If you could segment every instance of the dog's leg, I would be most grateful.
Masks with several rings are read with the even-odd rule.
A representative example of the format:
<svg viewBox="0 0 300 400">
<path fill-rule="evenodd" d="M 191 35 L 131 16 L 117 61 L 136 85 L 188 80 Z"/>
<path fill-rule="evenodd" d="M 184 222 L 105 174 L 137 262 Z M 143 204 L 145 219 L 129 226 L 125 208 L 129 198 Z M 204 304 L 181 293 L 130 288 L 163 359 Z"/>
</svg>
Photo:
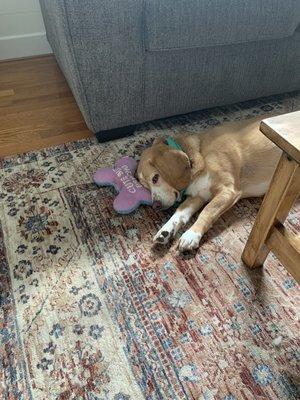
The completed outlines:
<svg viewBox="0 0 300 400">
<path fill-rule="evenodd" d="M 157 233 L 154 238 L 154 242 L 162 244 L 166 244 L 171 238 L 173 236 L 177 233 L 181 226 L 187 223 L 193 215 L 195 213 L 206 203 L 202 198 L 198 197 L 189 197 L 179 206 L 174 214 L 162 228 Z"/>
<path fill-rule="evenodd" d="M 199 247 L 199 244 L 202 237 L 211 226 L 220 216 L 234 205 L 241 197 L 241 193 L 233 189 L 225 188 L 217 193 L 201 212 L 197 220 L 190 229 L 187 230 L 180 238 L 178 247 L 180 251 L 183 251 L 195 249 Z"/>
</svg>

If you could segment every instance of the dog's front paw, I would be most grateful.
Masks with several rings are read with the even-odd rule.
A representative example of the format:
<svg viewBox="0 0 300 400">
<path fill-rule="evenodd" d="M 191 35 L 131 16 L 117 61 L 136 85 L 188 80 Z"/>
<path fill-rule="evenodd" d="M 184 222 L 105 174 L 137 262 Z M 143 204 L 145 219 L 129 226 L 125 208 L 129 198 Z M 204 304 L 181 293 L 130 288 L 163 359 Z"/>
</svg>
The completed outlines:
<svg viewBox="0 0 300 400">
<path fill-rule="evenodd" d="M 158 232 L 154 237 L 153 241 L 156 243 L 161 244 L 167 244 L 172 237 L 173 235 L 173 231 L 168 229 L 164 227 L 162 229 L 158 231 Z"/>
<path fill-rule="evenodd" d="M 178 248 L 181 252 L 193 250 L 194 249 L 198 249 L 202 235 L 190 229 L 183 234 L 179 240 Z"/>
</svg>

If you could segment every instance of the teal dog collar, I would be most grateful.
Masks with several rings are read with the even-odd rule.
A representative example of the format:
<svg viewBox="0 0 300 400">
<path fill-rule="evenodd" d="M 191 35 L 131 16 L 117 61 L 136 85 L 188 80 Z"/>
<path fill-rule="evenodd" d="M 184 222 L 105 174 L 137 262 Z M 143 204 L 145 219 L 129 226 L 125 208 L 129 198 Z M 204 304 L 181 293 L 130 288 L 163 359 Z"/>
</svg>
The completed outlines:
<svg viewBox="0 0 300 400">
<path fill-rule="evenodd" d="M 172 138 L 170 137 L 169 136 L 166 140 L 167 144 L 173 149 L 183 151 L 182 147 Z"/>
</svg>

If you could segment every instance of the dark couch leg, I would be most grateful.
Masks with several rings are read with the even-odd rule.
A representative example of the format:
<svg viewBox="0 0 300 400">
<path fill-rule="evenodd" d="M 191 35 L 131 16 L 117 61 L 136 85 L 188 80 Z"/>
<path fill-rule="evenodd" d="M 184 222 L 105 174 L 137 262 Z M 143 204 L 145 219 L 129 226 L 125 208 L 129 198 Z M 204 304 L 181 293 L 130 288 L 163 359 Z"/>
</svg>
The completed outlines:
<svg viewBox="0 0 300 400">
<path fill-rule="evenodd" d="M 121 138 L 132 135 L 136 129 L 138 125 L 131 125 L 133 126 L 122 127 L 109 130 L 106 130 L 100 131 L 95 134 L 97 139 L 99 143 L 103 143 L 112 140 Z"/>
</svg>

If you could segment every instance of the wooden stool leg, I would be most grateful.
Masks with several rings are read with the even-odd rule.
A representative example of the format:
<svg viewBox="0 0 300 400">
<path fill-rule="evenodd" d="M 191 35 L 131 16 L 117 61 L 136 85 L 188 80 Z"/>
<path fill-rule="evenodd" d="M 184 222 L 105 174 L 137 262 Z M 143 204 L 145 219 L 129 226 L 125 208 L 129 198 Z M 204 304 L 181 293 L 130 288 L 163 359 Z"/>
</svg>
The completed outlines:
<svg viewBox="0 0 300 400">
<path fill-rule="evenodd" d="M 289 212 L 299 193 L 298 189 L 299 177 L 299 167 L 298 163 L 291 159 L 283 152 L 273 177 L 268 191 L 265 196 L 262 204 L 242 255 L 242 259 L 248 267 L 253 268 L 260 266 L 263 264 L 269 252 L 265 244 L 268 235 L 276 220 L 278 220 L 283 223 Z"/>
</svg>

